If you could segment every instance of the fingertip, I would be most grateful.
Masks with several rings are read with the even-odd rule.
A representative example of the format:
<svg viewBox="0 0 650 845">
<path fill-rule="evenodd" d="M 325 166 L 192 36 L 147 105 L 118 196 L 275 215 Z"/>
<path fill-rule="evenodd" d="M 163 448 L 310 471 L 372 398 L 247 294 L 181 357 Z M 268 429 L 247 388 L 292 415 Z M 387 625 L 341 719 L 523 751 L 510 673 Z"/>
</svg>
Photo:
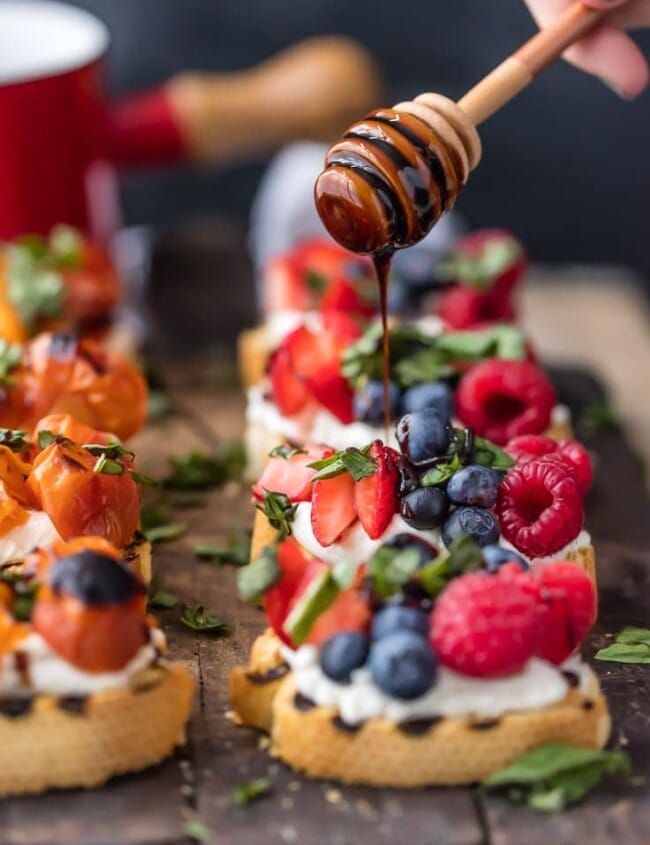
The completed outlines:
<svg viewBox="0 0 650 845">
<path fill-rule="evenodd" d="M 599 27 L 596 31 L 583 39 L 567 51 L 566 58 L 578 67 L 597 76 L 624 99 L 633 99 L 643 92 L 649 83 L 650 73 L 647 60 L 635 42 L 621 31 L 612 27 Z"/>
</svg>

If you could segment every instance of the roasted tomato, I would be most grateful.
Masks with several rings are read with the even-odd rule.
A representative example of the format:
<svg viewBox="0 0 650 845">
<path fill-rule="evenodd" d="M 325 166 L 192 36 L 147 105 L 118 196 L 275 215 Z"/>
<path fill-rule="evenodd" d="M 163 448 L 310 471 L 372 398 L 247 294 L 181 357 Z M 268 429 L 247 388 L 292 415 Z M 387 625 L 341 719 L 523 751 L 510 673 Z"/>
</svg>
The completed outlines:
<svg viewBox="0 0 650 845">
<path fill-rule="evenodd" d="M 14 306 L 10 301 L 7 294 L 6 274 L 7 270 L 7 259 L 5 255 L 0 254 L 0 336 L 10 343 L 23 343 L 27 338 L 27 332 L 18 312 Z"/>
<path fill-rule="evenodd" d="M 0 419 L 7 427 L 32 429 L 47 414 L 69 414 L 84 424 L 100 431 L 111 432 L 122 439 L 128 438 L 139 430 L 145 422 L 147 411 L 147 389 L 145 381 L 134 365 L 117 355 L 105 351 L 90 340 L 79 341 L 69 334 L 43 333 L 25 345 L 21 364 L 13 374 L 14 383 L 0 403 Z"/>
<path fill-rule="evenodd" d="M 120 282 L 115 270 L 106 252 L 96 244 L 86 240 L 78 246 L 79 260 L 74 266 L 62 268 L 60 272 L 65 283 L 66 291 L 65 309 L 67 318 L 74 324 L 89 325 L 95 324 L 109 316 L 120 300 Z"/>
<path fill-rule="evenodd" d="M 31 469 L 31 465 L 23 461 L 20 456 L 4 445 L 0 445 L 0 486 L 8 499 L 13 500 L 24 507 L 31 508 L 37 507 L 37 501 L 33 492 L 27 482 Z"/>
<path fill-rule="evenodd" d="M 131 539 L 139 524 L 140 512 L 139 493 L 135 482 L 126 468 L 121 474 L 110 474 L 94 471 L 99 458 L 80 446 L 69 441 L 54 442 L 36 457 L 28 481 L 41 509 L 48 514 L 62 538 L 66 540 L 83 535 L 94 535 L 102 537 L 117 547 L 125 546 Z"/>
<path fill-rule="evenodd" d="M 29 578 L 35 578 L 38 582 L 43 579 L 53 563 L 59 559 L 85 551 L 91 551 L 118 561 L 122 561 L 122 553 L 103 537 L 93 536 L 84 536 L 65 541 L 58 541 L 49 546 L 35 549 L 25 558 L 21 571 Z"/>
<path fill-rule="evenodd" d="M 54 562 L 40 591 L 32 614 L 32 626 L 56 653 L 78 668 L 93 673 L 117 671 L 124 667 L 150 638 L 146 614 L 146 589 L 140 581 L 111 557 L 87 550 L 61 558 Z"/>
<path fill-rule="evenodd" d="M 114 436 L 110 433 L 96 429 L 76 419 L 69 414 L 50 414 L 39 421 L 34 430 L 32 440 L 37 441 L 38 433 L 46 431 L 56 436 L 61 436 L 81 445 L 86 444 L 99 444 L 106 445 L 110 443 Z"/>
</svg>

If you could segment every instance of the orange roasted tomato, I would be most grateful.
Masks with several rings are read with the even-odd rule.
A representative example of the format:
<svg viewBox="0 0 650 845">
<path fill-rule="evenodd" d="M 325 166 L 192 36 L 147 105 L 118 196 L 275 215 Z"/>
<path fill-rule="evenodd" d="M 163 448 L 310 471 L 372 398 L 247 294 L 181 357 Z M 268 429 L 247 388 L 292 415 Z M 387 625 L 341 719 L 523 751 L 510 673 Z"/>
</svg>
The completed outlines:
<svg viewBox="0 0 650 845">
<path fill-rule="evenodd" d="M 26 577 L 33 578 L 37 581 L 42 581 L 53 563 L 61 558 L 85 551 L 91 551 L 118 561 L 122 561 L 122 554 L 116 547 L 102 537 L 94 536 L 84 536 L 65 541 L 57 541 L 49 546 L 37 548 L 28 554 L 23 563 L 22 570 Z"/>
<path fill-rule="evenodd" d="M 91 428 L 112 433 L 124 440 L 136 433 L 145 422 L 147 413 L 147 385 L 135 366 L 118 355 L 105 351 L 97 344 L 89 340 L 78 340 L 72 335 L 60 333 L 42 333 L 23 347 L 22 362 L 12 374 L 13 384 L 0 399 L 0 422 L 7 427 L 32 429 L 47 414 L 68 414 Z"/>
<path fill-rule="evenodd" d="M 105 251 L 98 245 L 85 239 L 78 247 L 78 260 L 71 266 L 61 268 L 60 272 L 63 278 L 66 290 L 65 305 L 66 316 L 73 325 L 91 326 L 107 318 L 119 302 L 121 294 L 119 279 L 110 259 Z"/>
<path fill-rule="evenodd" d="M 32 614 L 32 625 L 55 652 L 77 668 L 93 673 L 117 671 L 123 668 L 149 639 L 149 628 L 146 613 L 146 588 L 134 575 L 112 557 L 88 550 L 84 550 L 58 559 L 53 563 L 39 592 Z"/>
<path fill-rule="evenodd" d="M 50 414 L 39 421 L 35 428 L 31 439 L 34 444 L 34 456 L 41 450 L 38 446 L 38 433 L 43 432 L 48 432 L 56 437 L 66 438 L 80 445 L 89 444 L 96 444 L 107 445 L 114 441 L 114 435 L 108 432 L 98 430 L 76 419 L 69 414 Z"/>
<path fill-rule="evenodd" d="M 92 454 L 77 444 L 66 440 L 53 442 L 36 457 L 27 483 L 36 498 L 40 508 L 48 514 L 62 538 L 66 540 L 83 535 L 93 535 L 101 537 L 118 547 L 123 547 L 130 541 L 139 524 L 140 508 L 138 488 L 127 468 L 120 474 L 109 474 L 95 470 L 101 458 Z"/>
<path fill-rule="evenodd" d="M 5 654 L 15 649 L 22 640 L 27 636 L 30 631 L 29 626 L 14 619 L 3 600 L 0 609 L 0 654 Z"/>
</svg>

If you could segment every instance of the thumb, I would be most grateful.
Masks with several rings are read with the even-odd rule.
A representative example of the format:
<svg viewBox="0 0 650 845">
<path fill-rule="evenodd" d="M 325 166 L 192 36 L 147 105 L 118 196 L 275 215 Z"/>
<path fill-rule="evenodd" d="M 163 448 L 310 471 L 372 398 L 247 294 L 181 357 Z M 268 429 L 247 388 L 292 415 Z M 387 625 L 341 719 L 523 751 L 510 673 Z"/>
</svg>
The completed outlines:
<svg viewBox="0 0 650 845">
<path fill-rule="evenodd" d="M 624 99 L 632 99 L 639 95 L 648 84 L 649 78 L 648 64 L 643 54 L 633 40 L 619 29 L 605 25 L 599 27 L 566 51 L 566 58 L 581 69 L 597 76 Z M 589 0 L 589 5 L 602 4 L 608 0 Z M 616 0 L 611 0 L 611 4 L 618 4 Z"/>
</svg>

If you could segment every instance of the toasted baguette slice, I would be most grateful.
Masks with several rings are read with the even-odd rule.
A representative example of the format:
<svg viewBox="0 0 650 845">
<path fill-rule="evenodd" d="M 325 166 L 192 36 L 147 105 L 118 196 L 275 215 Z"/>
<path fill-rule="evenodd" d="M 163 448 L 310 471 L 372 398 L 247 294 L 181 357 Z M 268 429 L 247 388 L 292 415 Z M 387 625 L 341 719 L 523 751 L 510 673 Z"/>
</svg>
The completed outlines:
<svg viewBox="0 0 650 845">
<path fill-rule="evenodd" d="M 261 325 L 254 328 L 246 329 L 240 332 L 237 341 L 237 358 L 240 380 L 244 389 L 257 384 L 264 378 L 269 354 L 269 348 L 265 326 Z"/>
<path fill-rule="evenodd" d="M 130 687 L 91 694 L 86 698 L 37 695 L 23 714 L 7 716 L 7 707 L 0 712 L 0 796 L 42 792 L 48 789 L 98 786 L 117 774 L 139 770 L 159 762 L 172 753 L 174 747 L 184 741 L 184 733 L 191 706 L 193 682 L 185 666 L 175 663 L 149 668 L 133 678 Z"/>
<path fill-rule="evenodd" d="M 268 733 L 271 729 L 273 702 L 289 669 L 280 652 L 280 641 L 271 629 L 267 629 L 263 634 L 256 638 L 252 646 L 247 667 L 236 667 L 231 673 L 229 681 L 229 694 L 234 720 L 239 724 L 257 728 Z"/>
<path fill-rule="evenodd" d="M 465 784 L 480 781 L 509 765 L 524 753 L 541 744 L 557 741 L 599 749 L 608 740 L 611 724 L 606 702 L 601 693 L 595 675 L 588 695 L 572 689 L 563 700 L 554 705 L 534 710 L 508 712 L 498 719 L 475 721 L 464 718 L 446 718 L 430 723 L 415 722 L 418 732 L 414 734 L 383 718 L 370 718 L 356 729 L 338 723 L 336 709 L 314 706 L 306 710 L 296 708 L 296 687 L 290 674 L 281 684 L 274 700 L 270 754 L 312 777 L 373 786 L 412 787 Z"/>
<path fill-rule="evenodd" d="M 134 573 L 138 575 L 145 584 L 150 584 L 152 576 L 152 548 L 151 544 L 139 530 L 134 536 L 130 543 L 122 550 L 124 556 L 124 560 L 133 568 Z"/>
</svg>

